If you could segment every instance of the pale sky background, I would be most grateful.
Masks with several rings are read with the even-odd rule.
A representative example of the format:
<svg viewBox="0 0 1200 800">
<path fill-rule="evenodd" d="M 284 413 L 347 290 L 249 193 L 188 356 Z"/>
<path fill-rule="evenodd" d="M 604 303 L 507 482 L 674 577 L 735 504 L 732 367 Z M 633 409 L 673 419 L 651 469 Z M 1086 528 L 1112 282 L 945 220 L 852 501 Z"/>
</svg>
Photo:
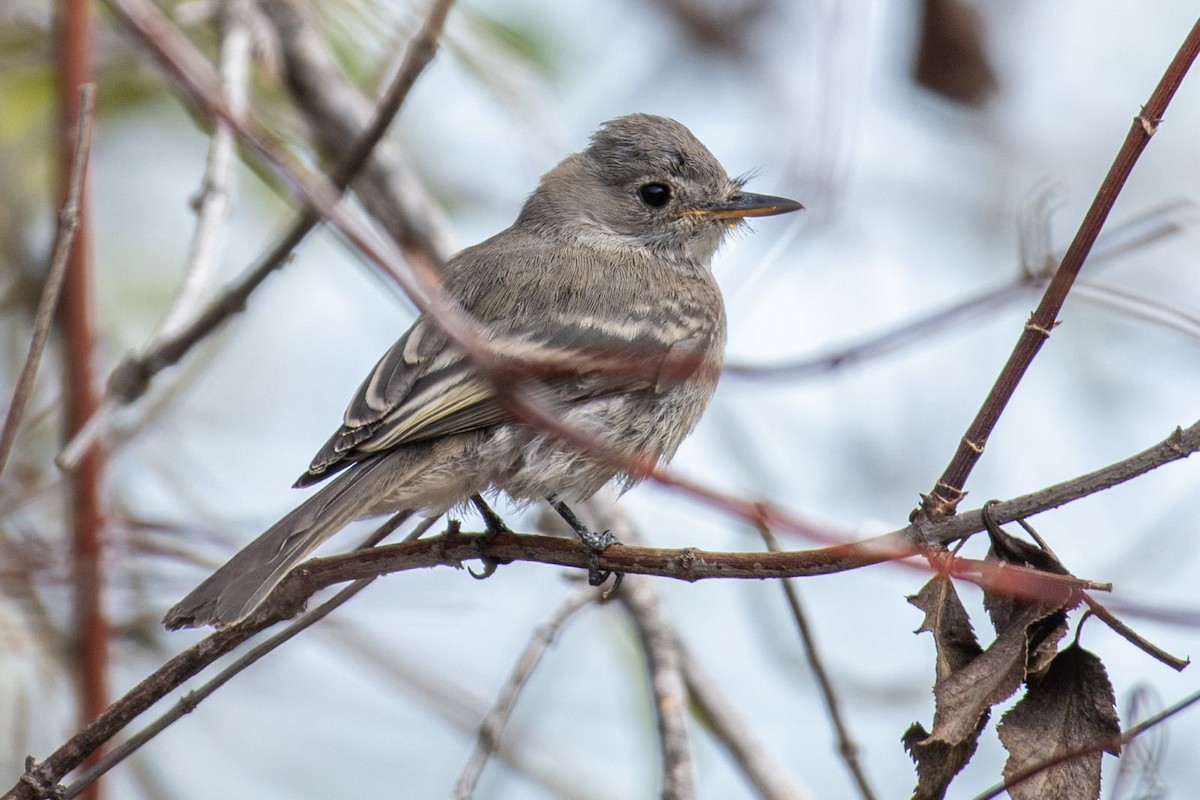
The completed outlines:
<svg viewBox="0 0 1200 800">
<path fill-rule="evenodd" d="M 756 169 L 750 190 L 796 197 L 809 207 L 802 215 L 760 221 L 721 250 L 715 269 L 730 301 L 729 361 L 769 364 L 828 351 L 1010 280 L 1018 270 L 1022 215 L 1048 185 L 1058 192 L 1053 244 L 1064 248 L 1139 109 L 1194 21 L 1194 3 L 1057 2 L 981 4 L 1000 91 L 985 111 L 965 111 L 912 86 L 916 4 L 875 1 L 777 3 L 751 32 L 743 62 L 696 51 L 649 2 L 465 1 L 450 19 L 449 41 L 418 85 L 393 131 L 446 207 L 457 240 L 469 245 L 508 226 L 539 176 L 609 117 L 640 110 L 679 118 L 736 174 Z M 448 568 L 386 577 L 329 620 L 237 678 L 109 778 L 110 797 L 142 797 L 133 774 L 150 772 L 166 797 L 446 797 L 474 742 L 406 674 L 440 687 L 472 710 L 487 707 L 531 633 L 572 589 L 559 569 L 511 564 L 483 583 Z M 196 374 L 113 462 L 114 491 L 125 511 L 221 535 L 190 548 L 215 564 L 299 501 L 290 484 L 332 430 L 361 377 L 411 321 L 411 307 L 327 233 L 321 233 L 255 295 L 247 313 L 193 364 Z M 1033 294 L 883 358 L 788 384 L 725 378 L 705 420 L 675 460 L 681 474 L 865 534 L 897 527 L 941 472 L 1037 301 Z M 1074 299 L 1004 415 L 968 485 L 967 507 L 1040 488 L 1133 454 L 1196 420 L 1200 406 L 1200 339 Z M 657 744 L 638 645 L 619 608 L 587 609 L 552 649 L 521 698 L 508 737 L 564 794 L 554 795 L 495 761 L 486 769 L 479 798 L 652 797 L 657 789 Z M 100 122 L 93 170 L 102 326 L 110 362 L 147 339 L 179 279 L 207 140 L 174 102 Z M 659 588 L 684 640 L 723 685 L 774 754 L 813 797 L 849 797 L 852 791 L 777 584 L 660 581 Z M 882 798 L 907 797 L 916 777 L 899 739 L 911 721 L 932 722 L 933 645 L 906 599 L 928 576 L 894 565 L 799 582 L 869 776 Z M 1200 574 L 1198 464 L 1185 462 L 1032 521 L 1076 575 L 1116 583 L 1115 600 L 1195 613 Z M 1112 213 L 1114 223 L 1200 192 L 1200 75 L 1189 77 Z M 1195 229 L 1083 272 L 1090 278 L 1200 315 L 1200 239 Z M 651 544 L 731 550 L 761 547 L 747 526 L 654 486 L 638 487 L 623 500 Z M 144 555 L 114 565 L 114 617 L 157 616 L 208 572 L 204 567 Z M 1150 686 L 1164 706 L 1197 689 L 1195 667 L 1177 675 L 1091 621 L 1081 641 L 1105 661 L 1122 709 L 1135 687 Z M 290 217 L 244 169 L 224 261 L 224 278 L 238 274 Z M 11 660 L 0 706 L 43 725 L 16 735 L 4 763 L 56 746 L 71 727 L 68 707 L 53 730 L 21 698 L 63 687 L 34 663 Z M 480 44 L 465 8 L 535 34 L 544 72 L 504 59 L 486 82 L 454 54 Z M 1200 711 L 1171 722 L 1160 778 L 1176 798 L 1200 784 Z M 749 788 L 706 732 L 693 729 L 702 798 L 750 798 Z M 998 781 L 1005 754 L 993 732 L 998 713 L 950 797 L 969 797 Z M 153 650 L 125 648 L 113 677 L 120 692 L 197 637 L 161 633 Z M 1138 631 L 1178 656 L 1200 652 L 1197 629 L 1127 617 Z M 380 25 L 342 20 L 369 55 L 384 45 L 371 37 L 395 27 L 392 13 L 376 8 Z M 959 587 L 982 639 L 992 631 L 972 587 Z M 161 382 L 160 397 L 186 370 Z"/>
</svg>

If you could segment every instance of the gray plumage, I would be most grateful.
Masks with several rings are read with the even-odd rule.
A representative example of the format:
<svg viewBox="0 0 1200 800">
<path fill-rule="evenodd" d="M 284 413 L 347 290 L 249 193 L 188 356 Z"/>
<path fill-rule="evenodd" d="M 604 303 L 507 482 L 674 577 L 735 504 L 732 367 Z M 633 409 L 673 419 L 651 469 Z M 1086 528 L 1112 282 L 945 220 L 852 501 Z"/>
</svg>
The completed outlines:
<svg viewBox="0 0 1200 800">
<path fill-rule="evenodd" d="M 527 353 L 562 364 L 538 379 L 532 390 L 559 413 L 564 423 L 587 432 L 620 453 L 669 459 L 698 421 L 713 392 L 723 359 L 725 324 L 723 304 L 709 264 L 724 235 L 745 217 L 782 213 L 801 207 L 792 200 L 748 194 L 685 127 L 670 119 L 636 113 L 610 121 L 594 134 L 588 148 L 567 158 L 544 176 L 512 227 L 452 258 L 446 266 L 443 290 L 480 324 L 493 347 L 515 358 Z M 619 474 L 618 469 L 517 421 L 506 402 L 428 317 L 422 316 L 379 361 L 349 404 L 341 427 L 317 454 L 296 486 L 306 486 L 342 473 L 246 547 L 169 611 L 163 622 L 170 628 L 232 624 L 251 613 L 296 563 L 352 520 L 407 509 L 439 513 L 465 502 L 472 494 L 502 491 L 520 502 L 557 495 L 568 501 L 585 499 Z M 593 353 L 631 365 L 628 369 L 597 369 L 587 361 Z"/>
</svg>

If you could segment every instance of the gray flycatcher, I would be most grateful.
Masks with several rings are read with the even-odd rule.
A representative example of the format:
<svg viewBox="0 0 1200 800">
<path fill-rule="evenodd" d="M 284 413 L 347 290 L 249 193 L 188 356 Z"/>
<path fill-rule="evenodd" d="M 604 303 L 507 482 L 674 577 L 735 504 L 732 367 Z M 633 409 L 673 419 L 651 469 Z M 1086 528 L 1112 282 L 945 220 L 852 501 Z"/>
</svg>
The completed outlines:
<svg viewBox="0 0 1200 800">
<path fill-rule="evenodd" d="M 726 327 L 722 297 L 711 272 L 711 259 L 727 233 L 746 218 L 786 213 L 803 207 L 793 200 L 747 193 L 683 124 L 658 116 L 633 114 L 605 122 L 584 151 L 569 156 L 543 176 L 512 227 L 453 257 L 445 267 L 442 291 L 476 321 L 495 351 L 519 359 L 524 352 L 554 359 L 562 366 L 536 378 L 516 377 L 568 425 L 623 456 L 668 460 L 696 425 L 713 392 L 723 362 Z M 569 521 L 573 519 L 563 501 L 582 501 L 618 475 L 633 483 L 613 462 L 564 443 L 558 435 L 518 421 L 507 391 L 498 392 L 494 376 L 484 377 L 426 314 L 421 316 L 371 371 L 348 406 L 342 424 L 295 485 L 306 486 L 343 473 L 244 548 L 165 615 L 167 628 L 230 625 L 252 613 L 299 560 L 353 520 L 403 510 L 443 513 L 472 499 L 484 510 L 481 494 L 503 491 L 517 501 L 548 499 Z M 629 370 L 596 369 L 595 353 L 628 358 Z M 612 541 L 575 525 L 586 545 L 596 551 Z"/>
</svg>

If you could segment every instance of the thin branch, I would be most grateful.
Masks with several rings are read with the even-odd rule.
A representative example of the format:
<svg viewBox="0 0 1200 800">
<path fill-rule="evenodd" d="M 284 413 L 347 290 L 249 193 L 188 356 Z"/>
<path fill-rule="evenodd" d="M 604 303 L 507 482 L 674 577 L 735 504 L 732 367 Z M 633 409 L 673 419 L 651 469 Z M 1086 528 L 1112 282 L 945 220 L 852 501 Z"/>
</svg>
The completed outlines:
<svg viewBox="0 0 1200 800">
<path fill-rule="evenodd" d="M 982 454 L 988 438 L 1027 369 L 1058 322 L 1058 314 L 1115 201 L 1143 150 L 1158 127 L 1169 103 L 1200 50 L 1200 23 L 1198 19 L 1140 113 L 1135 117 L 1131 128 L 1063 260 L 1024 329 L 1011 355 L 960 443 L 955 455 L 922 504 L 922 514 L 936 521 L 951 516 L 964 495 L 965 482 Z"/>
<path fill-rule="evenodd" d="M 64 800 L 74 798 L 116 765 L 123 761 L 174 723 L 197 708 L 200 703 L 234 677 L 347 602 L 373 582 L 374 578 L 364 578 L 350 584 L 330 599 L 248 651 L 202 686 L 186 694 L 173 708 L 84 771 L 61 793 Z M 370 534 L 356 549 L 361 550 L 375 546 L 398 528 L 411 516 L 411 512 L 399 512 Z M 437 521 L 437 517 L 430 517 L 418 524 L 405 540 L 414 540 L 424 534 Z"/>
<path fill-rule="evenodd" d="M 1118 736 L 1105 738 L 1034 765 L 1021 771 L 1000 785 L 995 786 L 974 798 L 974 800 L 993 800 L 1005 793 L 1013 787 L 1046 770 L 1082 757 L 1119 749 L 1146 731 L 1151 729 L 1164 722 L 1173 716 L 1200 702 L 1200 690 L 1188 696 L 1182 700 L 1123 732 Z"/>
<path fill-rule="evenodd" d="M 837 692 L 826 668 L 814 634 L 808 622 L 797 588 L 791 580 L 785 579 L 780 582 L 801 639 L 806 657 L 817 681 L 827 715 L 836 735 L 839 753 L 857 788 L 859 795 L 866 800 L 875 800 L 875 795 L 858 756 L 859 749 L 842 714 Z M 767 528 L 760 528 L 759 532 L 771 553 L 781 551 L 777 537 Z"/>
<path fill-rule="evenodd" d="M 59 214 L 51 258 L 36 311 L 29 350 L 16 384 L 0 435 L 0 472 L 4 470 L 32 390 L 46 342 L 52 326 L 79 222 L 80 199 L 91 148 L 92 124 L 94 106 L 95 84 L 87 83 L 80 87 L 80 111 L 65 199 Z"/>
<path fill-rule="evenodd" d="M 594 603 L 599 598 L 599 591 L 594 587 L 584 585 L 577 588 L 555 612 L 551 618 L 536 629 L 533 636 L 519 657 L 509 677 L 479 727 L 476 745 L 454 787 L 453 798 L 464 800 L 473 796 L 477 783 L 488 760 L 500 749 L 503 734 L 521 692 L 547 650 L 562 630 L 577 612 Z"/>
<path fill-rule="evenodd" d="M 228 125 L 219 119 L 215 121 L 200 191 L 195 201 L 197 222 L 189 250 L 180 291 L 161 323 L 155 341 L 176 334 L 193 318 L 201 307 L 218 265 L 225 224 L 230 212 L 232 196 L 236 185 L 236 140 Z M 232 115 L 241 119 L 247 109 L 252 43 L 251 35 L 253 4 L 251 0 L 224 0 L 214 12 L 216 25 L 220 34 L 219 68 L 222 96 Z"/>
<path fill-rule="evenodd" d="M 117 405 L 128 405 L 146 393 L 151 381 L 163 370 L 179 362 L 197 344 L 218 329 L 230 317 L 244 310 L 252 293 L 280 266 L 322 219 L 321 206 L 309 204 L 275 245 L 234 283 L 227 287 L 213 303 L 173 334 L 153 344 L 144 353 L 127 358 L 109 376 L 106 418 Z M 322 190 L 340 195 L 365 166 L 373 163 L 372 157 L 416 81 L 436 53 L 438 41 L 453 0 L 439 0 L 432 5 L 425 22 L 409 44 L 399 70 L 368 123 L 346 140 L 354 142 L 329 176 L 329 183 Z M 113 7 L 145 37 L 159 36 L 170 40 L 171 52 L 190 63 L 184 82 L 191 81 L 192 94 L 207 98 L 199 103 L 213 111 L 207 116 L 244 141 L 248 133 L 247 122 L 226 108 L 219 95 L 205 96 L 202 86 L 212 80 L 211 67 L 157 11 L 138 2 Z M 91 421 L 84 436 L 77 437 L 64 448 L 57 461 L 65 469 L 71 469 L 108 425 L 107 419 Z M 274 165 L 285 159 L 277 153 L 265 160 Z M 275 152 L 260 139 L 259 146 Z M 412 256 L 424 251 L 410 250 Z"/>
<path fill-rule="evenodd" d="M 336 163 L 348 154 L 348 143 L 355 141 L 371 117 L 371 104 L 339 68 L 312 20 L 311 4 L 294 0 L 260 0 L 261 9 L 276 33 L 285 66 L 285 85 L 296 108 L 307 122 L 318 149 Z M 408 259 L 425 259 L 431 266 L 449 257 L 458 248 L 440 211 L 416 172 L 395 143 L 384 140 L 375 148 L 354 188 L 368 212 L 393 236 Z M 431 4 L 426 24 L 415 36 L 398 69 L 397 75 L 412 75 L 415 61 L 431 59 L 442 27 L 452 4 L 451 0 L 437 0 Z"/>
<path fill-rule="evenodd" d="M 645 654 L 656 715 L 662 764 L 660 797 L 666 800 L 693 800 L 697 795 L 695 764 L 687 724 L 687 694 L 683 673 L 682 657 L 676 637 L 652 581 L 630 576 L 625 579 L 622 590 L 616 596 L 634 623 Z"/>
</svg>

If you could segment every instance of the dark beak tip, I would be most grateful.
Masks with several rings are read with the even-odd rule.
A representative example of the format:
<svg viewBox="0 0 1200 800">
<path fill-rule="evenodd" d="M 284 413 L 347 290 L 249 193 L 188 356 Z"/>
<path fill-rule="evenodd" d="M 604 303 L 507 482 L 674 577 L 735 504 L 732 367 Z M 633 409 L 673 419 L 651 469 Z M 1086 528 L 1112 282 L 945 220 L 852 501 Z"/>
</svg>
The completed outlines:
<svg viewBox="0 0 1200 800">
<path fill-rule="evenodd" d="M 738 219 L 751 217 L 772 216 L 805 209 L 804 205 L 799 202 L 789 198 L 749 193 L 744 193 L 729 202 L 711 207 L 707 210 L 719 219 Z"/>
</svg>

